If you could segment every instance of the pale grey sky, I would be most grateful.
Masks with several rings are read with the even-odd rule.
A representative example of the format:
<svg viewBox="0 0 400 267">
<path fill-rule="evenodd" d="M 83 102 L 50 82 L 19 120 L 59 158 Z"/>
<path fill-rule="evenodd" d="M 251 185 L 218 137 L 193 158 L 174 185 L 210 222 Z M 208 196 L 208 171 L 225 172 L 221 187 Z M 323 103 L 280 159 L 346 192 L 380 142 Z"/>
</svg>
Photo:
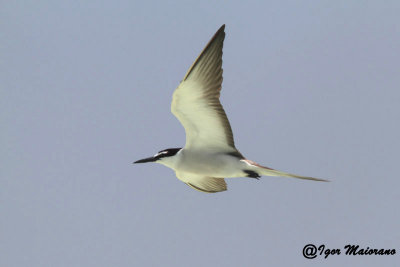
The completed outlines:
<svg viewBox="0 0 400 267">
<path fill-rule="evenodd" d="M 0 142 L 0 266 L 301 266 L 393 266 L 400 262 L 399 166 L 400 64 L 400 2 L 392 1 L 4 1 L 0 10 Z M 171 170 L 157 164 L 131 165 L 133 161 L 151 155 L 164 148 L 184 146 L 184 130 L 170 111 L 171 94 L 193 61 L 221 24 L 226 24 L 222 101 L 234 131 L 237 148 L 248 158 L 270 167 L 304 175 L 330 179 L 330 184 L 282 178 L 265 177 L 258 181 L 244 178 L 227 180 L 229 191 L 216 194 L 204 194 L 191 189 L 177 179 Z M 357 244 L 364 248 L 394 248 L 398 253 L 393 256 L 356 256 L 336 255 L 308 260 L 303 257 L 302 250 L 307 243 L 341 249 L 348 244 Z"/>
</svg>

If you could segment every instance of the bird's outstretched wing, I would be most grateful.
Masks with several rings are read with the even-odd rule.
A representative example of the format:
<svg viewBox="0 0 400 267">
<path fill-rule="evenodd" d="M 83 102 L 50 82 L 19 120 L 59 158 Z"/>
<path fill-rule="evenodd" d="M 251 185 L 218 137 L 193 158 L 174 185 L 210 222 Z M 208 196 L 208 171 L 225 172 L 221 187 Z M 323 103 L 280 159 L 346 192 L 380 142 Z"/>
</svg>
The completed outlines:
<svg viewBox="0 0 400 267">
<path fill-rule="evenodd" d="M 223 24 L 215 34 L 189 69 L 183 80 L 174 92 L 171 108 L 172 113 L 177 117 L 185 129 L 186 135 L 186 148 L 217 148 L 224 151 L 236 151 L 231 127 L 225 112 L 219 100 L 222 81 L 222 56 L 223 42 L 225 37 L 224 26 Z"/>
<path fill-rule="evenodd" d="M 225 191 L 227 190 L 227 185 L 224 179 L 225 178 L 219 178 L 209 177 L 201 175 L 191 174 L 180 173 L 176 173 L 178 179 L 182 181 L 194 189 L 195 189 L 202 192 L 209 193 L 215 193 Z"/>
</svg>

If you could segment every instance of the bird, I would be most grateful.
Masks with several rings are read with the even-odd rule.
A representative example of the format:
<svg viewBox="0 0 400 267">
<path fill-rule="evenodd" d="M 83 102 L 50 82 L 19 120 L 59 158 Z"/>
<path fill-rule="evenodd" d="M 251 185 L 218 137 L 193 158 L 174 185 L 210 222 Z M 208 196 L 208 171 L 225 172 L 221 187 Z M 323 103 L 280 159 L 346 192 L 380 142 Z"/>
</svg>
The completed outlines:
<svg viewBox="0 0 400 267">
<path fill-rule="evenodd" d="M 215 193 L 228 190 L 225 178 L 245 177 L 258 179 L 262 176 L 277 176 L 297 178 L 301 179 L 327 182 L 327 180 L 288 173 L 260 165 L 244 157 L 235 146 L 231 127 L 224 109 L 219 100 L 222 86 L 223 74 L 222 64 L 223 44 L 225 37 L 225 24 L 223 24 L 214 35 L 191 66 L 178 86 L 173 93 L 171 111 L 184 127 L 186 135 L 186 142 L 184 148 L 170 148 L 162 150 L 150 157 L 135 161 L 134 163 L 144 163 L 153 162 L 161 164 L 174 170 L 178 179 L 192 188 L 205 193 Z"/>
</svg>

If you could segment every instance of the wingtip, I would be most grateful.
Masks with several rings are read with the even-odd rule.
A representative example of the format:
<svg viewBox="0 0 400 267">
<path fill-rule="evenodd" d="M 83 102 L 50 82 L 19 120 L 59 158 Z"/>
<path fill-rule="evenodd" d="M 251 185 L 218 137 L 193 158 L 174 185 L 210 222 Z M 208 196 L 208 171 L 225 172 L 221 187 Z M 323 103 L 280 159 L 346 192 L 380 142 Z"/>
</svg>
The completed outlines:
<svg viewBox="0 0 400 267">
<path fill-rule="evenodd" d="M 224 29 L 225 31 L 225 24 L 223 24 L 218 30 L 215 35 L 216 35 L 221 32 L 225 33 Z"/>
<path fill-rule="evenodd" d="M 225 31 L 224 33 L 225 25 L 224 23 L 217 31 L 210 40 L 204 48 L 200 54 L 191 66 L 184 77 L 182 81 L 185 81 L 190 75 L 192 71 L 198 63 L 209 48 L 212 44 L 217 42 L 221 43 L 221 48 L 220 46 L 221 52 L 221 56 L 222 54 L 222 46 L 225 36 Z"/>
</svg>

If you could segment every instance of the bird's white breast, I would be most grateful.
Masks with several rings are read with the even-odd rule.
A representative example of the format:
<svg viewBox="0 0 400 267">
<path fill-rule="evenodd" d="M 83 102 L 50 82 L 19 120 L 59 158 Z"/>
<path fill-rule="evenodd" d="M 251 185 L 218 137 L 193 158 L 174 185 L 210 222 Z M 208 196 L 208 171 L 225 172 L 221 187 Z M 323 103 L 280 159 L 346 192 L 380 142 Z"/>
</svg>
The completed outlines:
<svg viewBox="0 0 400 267">
<path fill-rule="evenodd" d="M 207 176 L 221 178 L 239 177 L 243 176 L 243 172 L 244 164 L 236 157 L 223 152 L 220 152 L 208 150 L 187 150 L 183 149 L 183 150 L 179 152 L 177 163 L 173 168 L 176 172 L 192 173 Z"/>
</svg>

